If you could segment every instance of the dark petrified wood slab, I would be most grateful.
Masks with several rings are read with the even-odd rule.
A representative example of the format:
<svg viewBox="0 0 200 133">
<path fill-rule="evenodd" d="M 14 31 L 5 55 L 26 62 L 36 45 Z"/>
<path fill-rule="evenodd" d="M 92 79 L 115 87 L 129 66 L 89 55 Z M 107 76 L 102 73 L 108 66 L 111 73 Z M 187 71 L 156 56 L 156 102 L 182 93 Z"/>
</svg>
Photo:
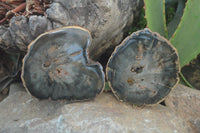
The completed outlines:
<svg viewBox="0 0 200 133">
<path fill-rule="evenodd" d="M 89 44 L 91 44 L 91 37 L 90 33 L 86 30 L 82 28 L 78 27 L 67 27 L 45 33 L 41 35 L 29 45 L 28 52 L 24 59 L 22 71 L 22 78 L 24 85 L 30 94 L 39 99 L 46 99 L 50 98 L 54 100 L 61 99 L 66 99 L 70 101 L 83 100 L 90 99 L 101 93 L 104 87 L 104 74 L 102 68 L 100 64 L 92 61 L 88 58 L 88 52 L 87 54 Z"/>
<path fill-rule="evenodd" d="M 119 100 L 128 102 L 139 105 L 149 104 L 153 104 L 157 103 L 161 101 L 165 98 L 178 82 L 179 62 L 177 52 L 173 46 L 165 39 L 158 34 L 154 33 L 147 29 L 140 31 L 134 33 L 130 36 L 125 39 L 121 45 L 117 47 L 111 57 L 107 66 L 107 78 L 112 89 L 112 90 Z"/>
</svg>

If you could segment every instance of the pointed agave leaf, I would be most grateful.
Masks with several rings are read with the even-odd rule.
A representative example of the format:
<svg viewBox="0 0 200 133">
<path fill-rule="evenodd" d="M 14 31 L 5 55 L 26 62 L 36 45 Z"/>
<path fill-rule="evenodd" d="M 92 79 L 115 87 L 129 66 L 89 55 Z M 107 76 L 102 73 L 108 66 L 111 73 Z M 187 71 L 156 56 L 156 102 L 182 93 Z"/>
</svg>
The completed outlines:
<svg viewBox="0 0 200 133">
<path fill-rule="evenodd" d="M 178 3 L 176 12 L 174 17 L 172 21 L 167 25 L 168 36 L 170 39 L 176 30 L 178 25 L 179 24 L 183 14 L 183 11 L 185 7 L 185 1 L 183 0 L 178 0 Z"/>
<path fill-rule="evenodd" d="M 188 63 L 197 56 L 200 52 L 200 29 L 199 31 L 200 25 L 200 14 L 199 16 L 200 10 L 200 1 L 198 0 L 189 0 L 184 10 L 184 13 L 181 21 L 177 29 L 174 34 L 170 40 L 170 41 L 177 49 L 179 54 L 180 62 L 180 66 L 182 67 Z"/>
<path fill-rule="evenodd" d="M 161 34 L 161 35 L 166 37 L 167 39 L 167 30 L 166 26 L 165 11 L 165 0 L 144 0 L 145 6 L 145 11 L 147 22 L 147 27 L 151 29 L 153 32 L 157 32 Z"/>
</svg>

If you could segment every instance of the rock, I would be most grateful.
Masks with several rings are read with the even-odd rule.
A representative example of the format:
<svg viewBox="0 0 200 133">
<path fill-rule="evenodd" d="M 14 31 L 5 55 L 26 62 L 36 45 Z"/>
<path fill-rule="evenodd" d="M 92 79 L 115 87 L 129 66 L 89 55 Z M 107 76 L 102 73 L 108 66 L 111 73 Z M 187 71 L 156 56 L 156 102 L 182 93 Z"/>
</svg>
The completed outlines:
<svg viewBox="0 0 200 133">
<path fill-rule="evenodd" d="M 183 133 L 191 133 L 191 127 L 181 118 L 177 114 L 173 112 L 169 109 L 161 105 L 157 105 L 152 107 L 146 107 L 142 109 L 139 109 L 128 104 L 120 102 L 116 100 L 112 93 L 104 93 L 92 101 L 83 102 L 77 103 L 68 103 L 60 101 L 39 101 L 32 98 L 24 91 L 15 91 L 0 103 L 0 131 L 5 132 L 6 133 L 15 129 L 19 130 L 19 132 L 30 133 L 40 132 L 45 133 L 75 133 L 86 133 L 93 132 L 102 133 L 112 132 L 110 133 L 134 132 L 141 133 L 145 132 L 150 133 L 160 133 L 158 132 L 167 133 L 174 133 L 178 132 Z M 11 91 L 15 87 L 19 85 L 11 85 Z"/>
<path fill-rule="evenodd" d="M 182 117 L 190 123 L 194 129 L 196 133 L 199 133 L 200 131 L 200 91 L 198 90 L 192 89 L 187 87 L 183 85 L 178 85 L 168 96 L 165 101 L 166 106 L 170 108 L 174 111 L 176 112 Z"/>
<path fill-rule="evenodd" d="M 4 99 L 7 95 L 9 90 L 8 84 L 14 80 L 14 78 L 13 77 L 9 77 L 10 74 L 11 76 L 11 72 L 13 75 L 13 72 L 15 68 L 15 66 L 14 68 L 15 64 L 13 60 L 14 58 L 15 60 L 15 56 L 13 54 L 12 58 L 13 57 L 12 59 L 11 56 L 7 53 L 5 53 L 1 48 L 0 50 L 0 59 L 1 57 L 0 64 L 0 101 Z"/>
<path fill-rule="evenodd" d="M 191 122 L 191 126 L 193 129 L 195 133 L 200 133 L 200 118 L 196 118 L 196 120 L 194 117 L 194 119 L 189 122 Z"/>
<path fill-rule="evenodd" d="M 8 96 L 9 88 L 10 87 L 6 87 L 1 93 L 0 91 L 0 102 Z"/>
<path fill-rule="evenodd" d="M 0 94 L 0 102 L 7 96 L 1 93 Z"/>
<path fill-rule="evenodd" d="M 50 21 L 45 17 L 39 16 L 31 16 L 29 19 L 24 16 L 16 16 L 18 17 L 13 17 L 10 21 L 10 26 L 8 27 L 6 32 L 0 36 L 0 44 L 4 45 L 7 45 L 3 47 L 2 48 L 6 47 L 7 49 L 9 48 L 13 50 L 14 48 L 17 52 L 21 51 L 26 52 L 28 44 L 38 36 L 43 33 L 52 29 L 52 25 Z M 7 40 L 10 39 L 9 41 Z M 1 48 L 1 45 L 0 46 Z"/>
<path fill-rule="evenodd" d="M 128 28 L 132 25 L 134 20 L 138 16 L 139 10 L 143 5 L 143 0 L 128 0 L 124 1 L 120 0 L 98 0 L 94 1 L 90 0 L 55 0 L 46 11 L 46 16 L 30 16 L 29 19 L 22 16 L 13 17 L 10 21 L 9 27 L 0 26 L 0 47 L 8 51 L 8 48 L 13 49 L 17 51 L 21 51 L 25 52 L 28 44 L 40 34 L 46 31 L 60 27 L 72 25 L 81 26 L 91 31 L 93 39 L 93 44 L 90 48 L 90 54 L 93 59 L 96 58 L 106 51 L 105 50 L 111 47 L 114 48 L 118 44 L 119 44 L 125 34 L 128 30 Z"/>
<path fill-rule="evenodd" d="M 13 82 L 10 86 L 9 95 L 13 95 L 17 92 L 21 92 L 22 91 L 26 92 L 25 88 L 24 88 L 22 83 L 16 82 L 14 84 Z"/>
<path fill-rule="evenodd" d="M 28 131 L 29 130 L 25 127 L 11 127 L 13 128 L 8 128 L 0 129 L 0 133 L 27 133 Z"/>
<path fill-rule="evenodd" d="M 183 67 L 181 70 L 182 73 L 189 83 L 196 89 L 200 90 L 200 66 L 199 68 L 200 64 L 200 54 L 196 57 L 198 58 L 196 58 L 191 61 L 190 62 L 190 63 L 184 66 Z"/>
</svg>

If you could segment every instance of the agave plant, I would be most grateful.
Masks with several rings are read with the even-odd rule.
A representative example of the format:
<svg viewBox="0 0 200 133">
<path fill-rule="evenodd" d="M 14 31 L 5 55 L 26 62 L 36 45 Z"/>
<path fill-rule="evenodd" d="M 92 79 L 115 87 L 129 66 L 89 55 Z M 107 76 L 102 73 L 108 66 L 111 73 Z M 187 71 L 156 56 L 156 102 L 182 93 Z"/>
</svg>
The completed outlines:
<svg viewBox="0 0 200 133">
<path fill-rule="evenodd" d="M 185 0 L 178 0 L 178 4 L 176 13 L 173 20 L 167 25 L 166 24 L 165 3 L 169 1 L 161 0 L 144 0 L 145 15 L 147 22 L 147 27 L 151 29 L 152 31 L 157 32 L 166 37 L 171 43 L 178 51 L 179 56 L 180 60 L 180 66 L 182 67 L 186 65 L 200 53 L 200 36 L 199 38 L 200 30 L 199 31 L 200 23 L 200 18 L 199 14 L 200 10 L 199 4 L 200 6 L 200 1 L 198 0 L 189 0 L 187 1 L 185 6 L 184 7 Z M 193 86 L 185 79 L 181 72 L 180 74 L 182 78 L 186 83 L 188 85 L 191 87 Z M 183 16 L 182 14 L 183 11 Z"/>
</svg>

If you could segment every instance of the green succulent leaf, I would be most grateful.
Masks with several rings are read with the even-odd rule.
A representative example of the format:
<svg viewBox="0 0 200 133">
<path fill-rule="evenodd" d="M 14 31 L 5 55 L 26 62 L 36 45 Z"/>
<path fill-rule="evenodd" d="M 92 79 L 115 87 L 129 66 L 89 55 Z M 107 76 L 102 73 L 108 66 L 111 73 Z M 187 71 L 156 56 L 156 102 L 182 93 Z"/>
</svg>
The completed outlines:
<svg viewBox="0 0 200 133">
<path fill-rule="evenodd" d="M 185 8 L 185 0 L 178 0 L 178 3 L 175 15 L 173 18 L 173 20 L 167 25 L 167 29 L 169 38 L 171 38 L 171 37 L 176 30 L 179 23 L 182 17 L 184 8 Z"/>
<path fill-rule="evenodd" d="M 144 0 L 145 8 L 145 13 L 147 21 L 147 27 L 151 29 L 153 32 L 157 32 L 161 34 L 163 36 L 167 38 L 168 38 L 166 25 L 165 12 L 165 0 Z"/>
<path fill-rule="evenodd" d="M 177 29 L 174 34 L 170 40 L 171 43 L 177 48 L 179 55 L 180 62 L 180 66 L 182 67 L 188 63 L 197 56 L 200 52 L 200 14 L 199 16 L 200 10 L 200 0 L 188 0 L 188 1 L 184 10 L 184 13 L 181 21 Z"/>
</svg>

